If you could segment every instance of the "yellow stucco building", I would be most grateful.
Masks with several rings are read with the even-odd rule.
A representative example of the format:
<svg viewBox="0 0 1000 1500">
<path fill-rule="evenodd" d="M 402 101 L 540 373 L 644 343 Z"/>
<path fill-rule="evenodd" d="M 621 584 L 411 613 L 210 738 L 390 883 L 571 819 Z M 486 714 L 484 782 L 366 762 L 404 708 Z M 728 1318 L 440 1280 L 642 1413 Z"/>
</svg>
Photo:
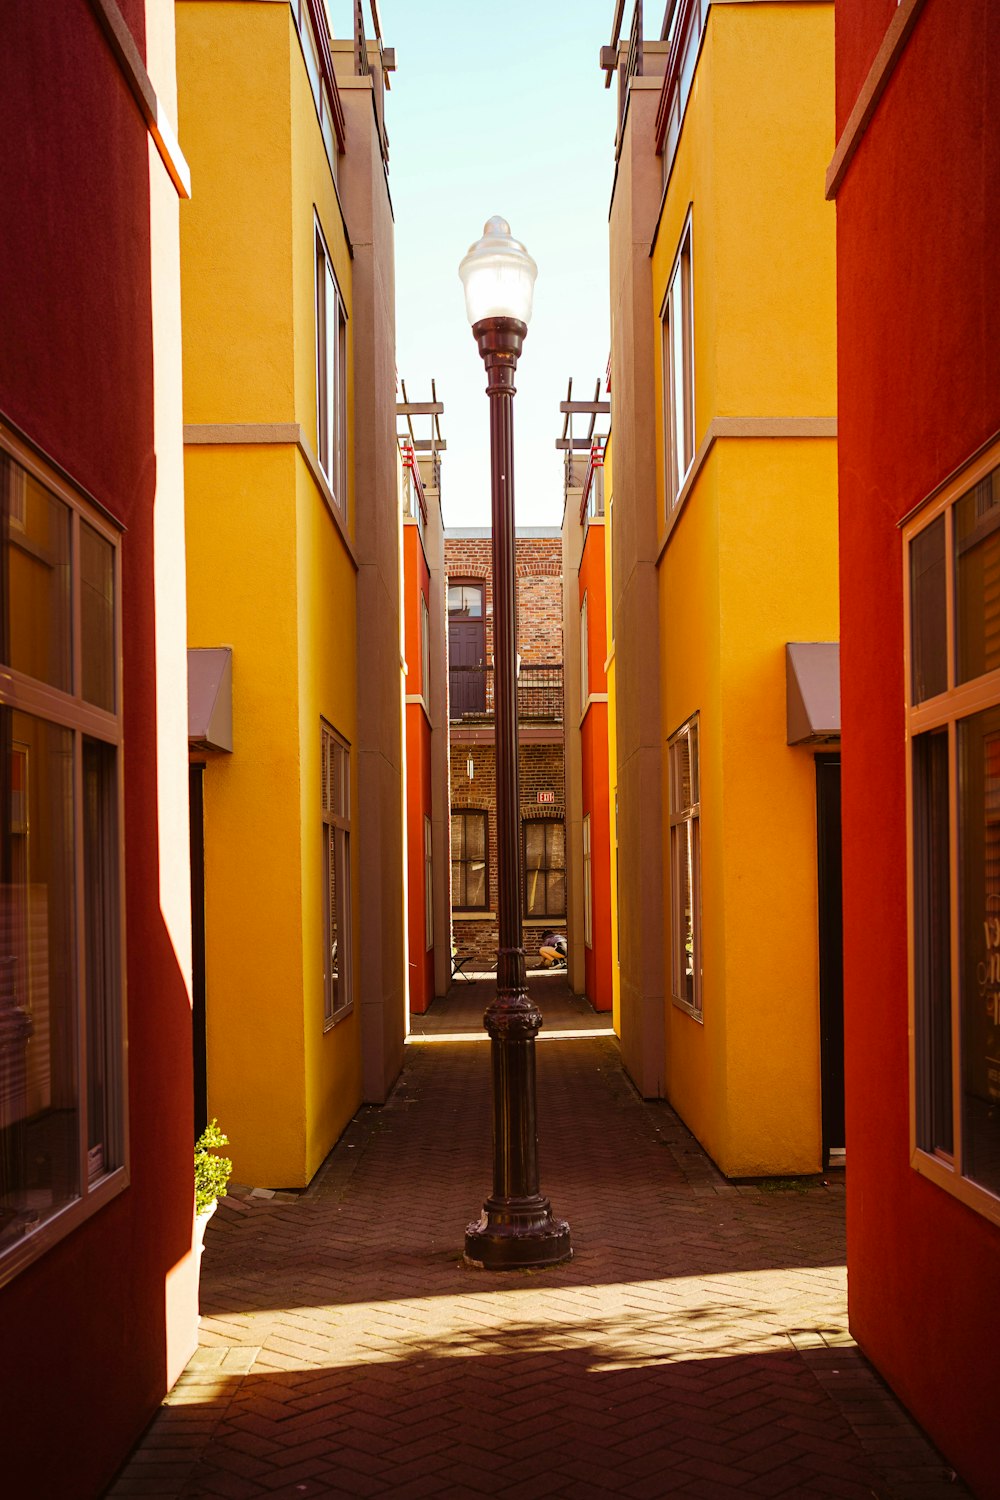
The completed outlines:
<svg viewBox="0 0 1000 1500">
<path fill-rule="evenodd" d="M 693 1 L 676 9 L 675 35 L 647 45 L 632 76 L 624 43 L 618 54 L 621 112 L 612 217 L 612 409 L 615 451 L 613 595 L 619 813 L 621 1024 L 625 1060 L 644 1093 L 663 1093 L 730 1176 L 812 1173 L 843 1146 L 839 899 L 839 751 L 834 218 L 821 187 L 833 146 L 833 5 L 784 0 Z"/>
<path fill-rule="evenodd" d="M 196 187 L 182 224 L 193 881 L 196 939 L 195 1090 L 203 1116 L 217 1116 L 229 1135 L 237 1180 L 271 1188 L 306 1184 L 362 1101 L 383 1099 L 400 1065 L 405 1028 L 398 483 L 396 469 L 391 213 L 385 179 L 381 43 L 329 39 L 323 4 L 181 0 L 177 7 L 179 109 Z M 377 871 L 364 848 L 378 850 Z"/>
</svg>

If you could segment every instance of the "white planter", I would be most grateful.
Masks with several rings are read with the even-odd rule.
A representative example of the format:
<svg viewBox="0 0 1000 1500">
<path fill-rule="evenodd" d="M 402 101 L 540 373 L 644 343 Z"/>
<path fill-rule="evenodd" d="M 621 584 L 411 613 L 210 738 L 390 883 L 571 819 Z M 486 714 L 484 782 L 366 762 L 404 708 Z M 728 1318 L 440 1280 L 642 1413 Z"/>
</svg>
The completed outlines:
<svg viewBox="0 0 1000 1500">
<path fill-rule="evenodd" d="M 217 1210 L 217 1199 L 208 1209 L 195 1216 L 192 1247 L 195 1251 L 200 1265 L 200 1261 L 204 1248 L 204 1238 L 208 1222 Z"/>
</svg>

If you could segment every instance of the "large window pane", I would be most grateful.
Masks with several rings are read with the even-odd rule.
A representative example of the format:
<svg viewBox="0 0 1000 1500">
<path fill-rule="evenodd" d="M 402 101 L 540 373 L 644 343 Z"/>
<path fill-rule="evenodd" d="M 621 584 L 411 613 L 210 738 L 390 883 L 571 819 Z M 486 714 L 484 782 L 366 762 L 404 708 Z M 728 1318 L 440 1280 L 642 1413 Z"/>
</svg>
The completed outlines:
<svg viewBox="0 0 1000 1500">
<path fill-rule="evenodd" d="M 15 669 L 55 688 L 72 691 L 71 593 L 70 582 L 71 538 L 71 511 L 10 456 L 0 452 L 0 506 L 2 510 L 2 558 L 0 562 L 0 658 Z"/>
<path fill-rule="evenodd" d="M 317 359 L 317 458 L 325 473 L 329 476 L 331 437 L 329 416 L 330 406 L 329 374 L 327 355 L 327 292 L 325 247 L 318 229 L 316 235 L 316 345 Z"/>
<path fill-rule="evenodd" d="M 115 710 L 115 636 L 114 550 L 110 543 L 85 521 L 80 526 L 80 565 L 82 664 L 82 693 L 88 701 L 111 712 Z"/>
<path fill-rule="evenodd" d="M 465 852 L 464 857 L 472 861 L 481 861 L 485 859 L 486 837 L 486 818 L 484 813 L 467 814 L 464 820 L 465 826 Z"/>
<path fill-rule="evenodd" d="M 690 228 L 686 228 L 669 287 L 663 312 L 662 332 L 665 486 L 668 513 L 675 502 L 692 462 L 694 434 L 693 393 L 694 388 Z"/>
<path fill-rule="evenodd" d="M 0 1250 L 6 1249 L 80 1195 L 80 1163 L 74 955 L 73 733 L 0 705 L 0 1040 Z"/>
<path fill-rule="evenodd" d="M 449 614 L 459 614 L 474 618 L 482 618 L 482 587 L 478 585 L 460 584 L 450 584 L 447 591 L 447 608 Z"/>
<path fill-rule="evenodd" d="M 332 1019 L 338 1007 L 340 986 L 340 965 L 339 942 L 337 865 L 334 826 L 326 825 L 323 832 L 324 849 L 325 911 L 327 932 L 325 957 L 326 967 L 325 981 L 326 991 L 326 1019 Z"/>
<path fill-rule="evenodd" d="M 479 909 L 487 907 L 486 866 L 484 859 L 471 858 L 466 867 L 466 905 L 470 908 Z"/>
<path fill-rule="evenodd" d="M 694 886 L 693 847 L 693 822 L 689 820 L 676 824 L 671 830 L 671 841 L 674 924 L 674 996 L 690 1005 L 695 1006 L 694 939 L 694 915 L 692 897 Z"/>
<path fill-rule="evenodd" d="M 524 893 L 525 915 L 529 917 L 564 916 L 566 910 L 565 887 L 565 830 L 562 822 L 553 820 L 541 821 L 525 821 L 523 838 L 524 856 Z"/>
<path fill-rule="evenodd" d="M 476 811 L 452 814 L 452 904 L 459 910 L 485 909 L 488 903 L 486 844 L 487 836 L 486 813 Z"/>
<path fill-rule="evenodd" d="M 83 743 L 83 810 L 87 1047 L 88 1135 L 88 1175 L 91 1182 L 123 1163 L 123 1135 L 121 1117 L 121 1072 L 118 847 L 118 817 L 115 747 L 86 738 Z"/>
<path fill-rule="evenodd" d="M 963 1174 L 1000 1195 L 1000 708 L 991 708 L 959 723 L 960 797 L 960 915 L 962 935 L 961 1004 Z"/>
<path fill-rule="evenodd" d="M 330 1024 L 350 1008 L 352 1001 L 351 953 L 350 792 L 350 764 L 348 747 L 323 723 L 321 735 L 321 774 L 324 944 L 323 963 L 324 987 L 324 1024 Z"/>
<path fill-rule="evenodd" d="M 957 616 L 957 679 L 964 682 L 1000 667 L 1000 468 L 996 468 L 955 504 L 955 533 Z"/>
<path fill-rule="evenodd" d="M 700 851 L 699 721 L 696 717 L 678 731 L 669 744 L 670 872 L 671 886 L 671 969 L 673 998 L 701 1015 L 699 931 Z"/>
<path fill-rule="evenodd" d="M 911 693 L 913 702 L 918 703 L 947 689 L 946 571 L 945 552 L 945 531 L 946 517 L 942 515 L 914 538 L 910 548 L 910 582 L 912 671 Z"/>
<path fill-rule="evenodd" d="M 325 365 L 325 390 L 327 403 L 326 426 L 329 433 L 329 450 L 326 466 L 326 470 L 336 501 L 341 502 L 339 464 L 339 436 L 337 418 L 339 409 L 337 355 L 337 291 L 329 261 L 325 259 L 325 327 L 323 332 Z"/>
<path fill-rule="evenodd" d="M 948 737 L 946 729 L 916 737 L 913 748 L 914 908 L 914 950 L 918 1143 L 923 1150 L 953 1154 L 949 836 Z"/>
</svg>

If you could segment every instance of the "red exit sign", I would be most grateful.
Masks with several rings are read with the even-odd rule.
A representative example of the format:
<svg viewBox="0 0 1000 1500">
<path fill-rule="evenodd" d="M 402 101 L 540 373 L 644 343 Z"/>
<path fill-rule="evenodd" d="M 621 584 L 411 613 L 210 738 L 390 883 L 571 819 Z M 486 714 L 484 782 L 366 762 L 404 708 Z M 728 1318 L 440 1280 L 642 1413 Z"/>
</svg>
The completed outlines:
<svg viewBox="0 0 1000 1500">
<path fill-rule="evenodd" d="M 538 803 L 554 803 L 555 799 L 555 795 L 554 791 L 539 791 L 537 794 L 537 799 Z"/>
</svg>

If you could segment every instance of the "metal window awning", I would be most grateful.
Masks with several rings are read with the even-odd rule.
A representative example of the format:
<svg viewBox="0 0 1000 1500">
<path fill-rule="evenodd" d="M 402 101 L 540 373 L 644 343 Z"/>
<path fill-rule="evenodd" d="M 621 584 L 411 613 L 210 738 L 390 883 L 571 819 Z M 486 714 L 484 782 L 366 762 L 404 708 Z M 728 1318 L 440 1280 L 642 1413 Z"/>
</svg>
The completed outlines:
<svg viewBox="0 0 1000 1500">
<path fill-rule="evenodd" d="M 792 745 L 821 745 L 840 742 L 841 730 L 839 642 L 798 642 L 786 644 L 787 744 Z"/>
<path fill-rule="evenodd" d="M 233 751 L 232 720 L 232 648 L 189 648 L 187 652 L 188 670 L 189 749 Z"/>
</svg>

